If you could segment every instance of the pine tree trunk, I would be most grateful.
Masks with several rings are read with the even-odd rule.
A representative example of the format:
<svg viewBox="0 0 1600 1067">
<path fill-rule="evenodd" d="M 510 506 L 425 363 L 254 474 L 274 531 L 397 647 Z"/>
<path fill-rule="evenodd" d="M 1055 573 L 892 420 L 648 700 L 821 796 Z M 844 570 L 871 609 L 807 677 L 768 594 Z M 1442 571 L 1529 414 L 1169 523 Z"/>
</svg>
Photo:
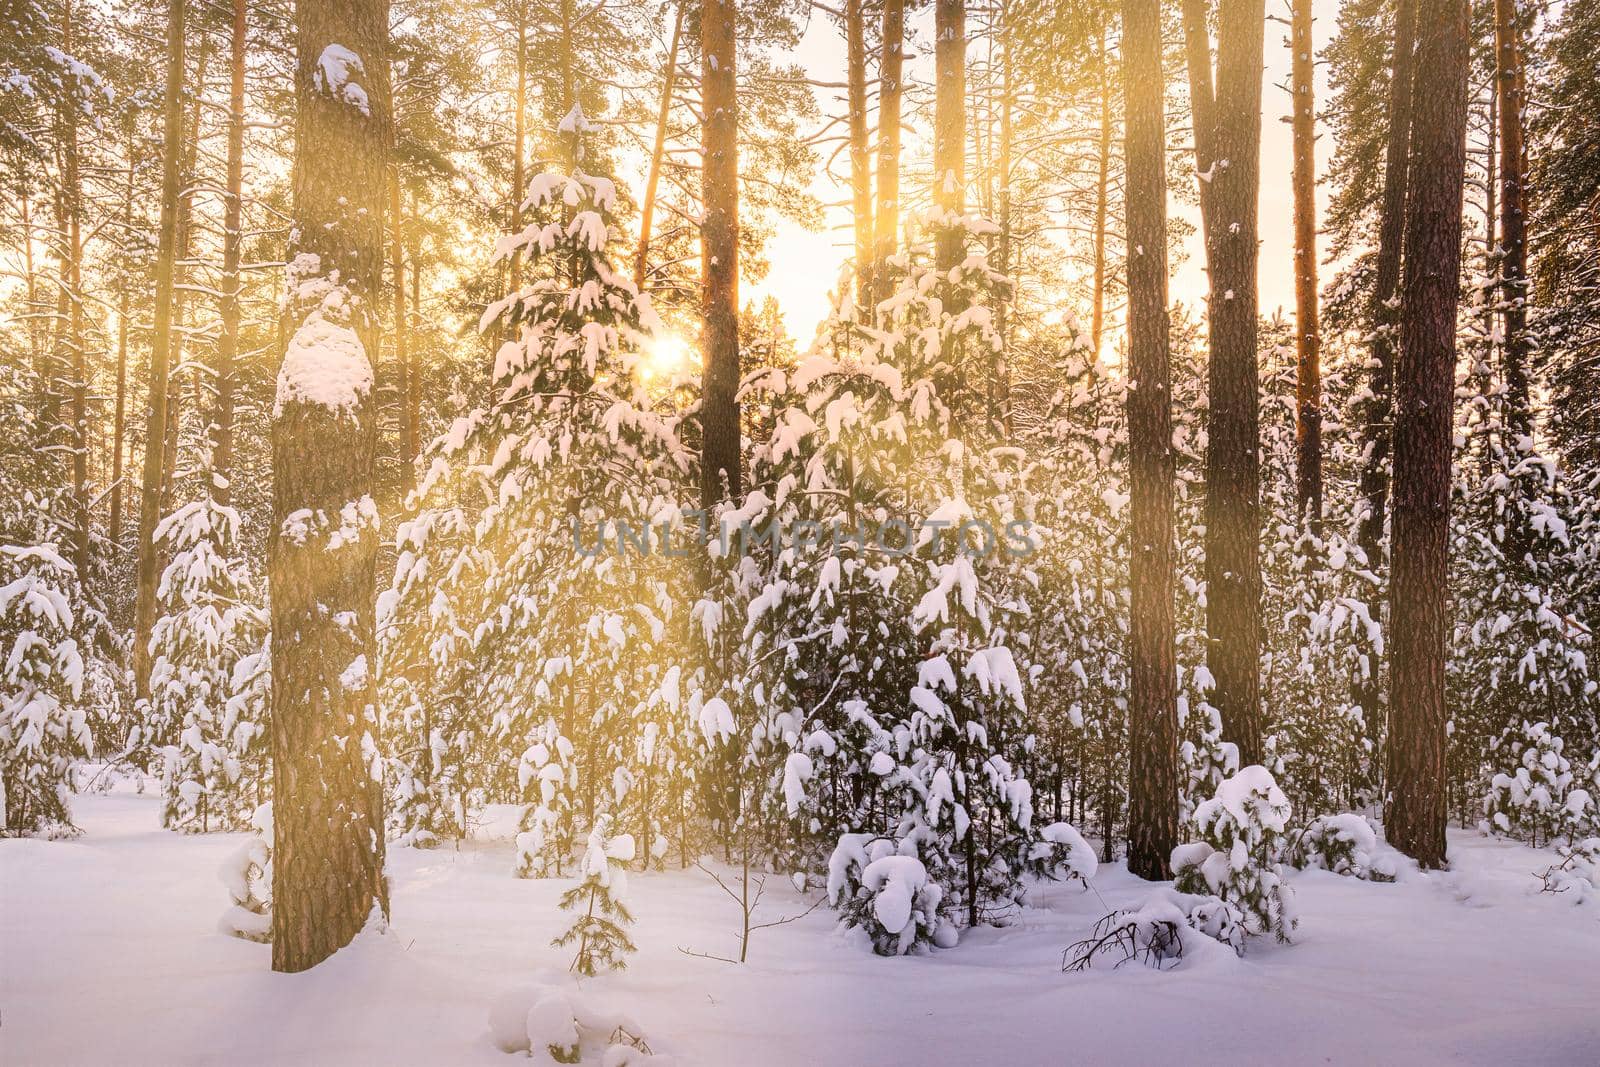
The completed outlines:
<svg viewBox="0 0 1600 1067">
<path fill-rule="evenodd" d="M 1172 510 L 1174 466 L 1171 439 L 1169 324 L 1167 306 L 1165 131 L 1161 61 L 1161 21 L 1159 0 L 1123 0 L 1123 29 L 1129 316 L 1129 389 L 1127 395 L 1131 486 L 1130 623 L 1129 646 L 1130 682 L 1129 871 L 1152 881 L 1170 877 L 1170 853 L 1178 842 L 1178 769 L 1174 609 L 1175 569 Z"/>
<path fill-rule="evenodd" d="M 127 424 L 127 367 L 129 340 L 130 286 L 125 277 L 119 286 L 117 350 L 117 380 L 114 414 L 112 476 L 109 505 L 110 511 L 108 537 L 114 552 L 120 552 L 123 525 L 125 492 L 123 483 Z M 130 114 L 127 123 L 127 173 L 121 214 L 124 225 L 131 226 L 133 205 L 137 138 L 136 118 Z"/>
<path fill-rule="evenodd" d="M 169 0 L 166 78 L 164 96 L 163 176 L 155 273 L 156 290 L 151 348 L 151 364 L 140 500 L 135 626 L 133 655 L 136 697 L 149 697 L 150 658 L 148 646 L 155 619 L 159 562 L 153 534 L 161 516 L 161 497 L 167 430 L 167 410 L 172 344 L 178 209 L 181 188 L 180 154 L 184 142 L 185 0 Z"/>
<path fill-rule="evenodd" d="M 1208 21 L 1209 0 L 1182 0 L 1181 19 L 1185 50 L 1191 112 L 1192 134 L 1203 239 L 1209 249 L 1211 228 L 1210 209 L 1215 174 L 1216 103 L 1212 72 L 1212 62 Z"/>
<path fill-rule="evenodd" d="M 857 303 L 864 306 L 870 299 L 873 244 L 873 216 L 867 106 L 865 38 L 863 0 L 845 0 L 845 27 L 847 43 L 847 60 L 849 155 L 851 172 Z"/>
<path fill-rule="evenodd" d="M 239 298 L 242 237 L 242 204 L 246 49 L 248 22 L 248 0 L 233 0 L 233 19 L 230 46 L 230 105 L 227 137 L 226 188 L 220 310 L 221 329 L 216 354 L 215 383 L 215 405 L 211 423 L 211 493 L 221 505 L 231 504 L 231 482 L 233 475 L 233 429 L 235 398 L 235 363 L 238 350 L 241 315 Z"/>
<path fill-rule="evenodd" d="M 995 168 L 999 184 L 995 268 L 1010 284 L 1013 272 L 1012 196 L 1011 192 L 1014 146 L 1014 57 L 1010 26 L 1010 5 L 1003 2 L 998 13 L 1000 24 L 996 31 L 1000 41 L 1001 85 L 998 160 Z M 997 331 L 1002 345 L 993 355 L 990 417 L 992 435 L 1009 440 L 1014 430 L 1011 394 L 1011 369 L 1006 355 L 1010 342 L 1010 316 L 1013 294 L 1009 291 L 995 309 Z"/>
<path fill-rule="evenodd" d="M 516 6 L 516 77 L 514 97 L 514 131 L 512 185 L 509 208 L 508 233 L 514 235 L 520 232 L 522 225 L 522 202 L 527 193 L 526 158 L 526 123 L 528 58 L 526 12 L 519 2 Z M 509 291 L 514 292 L 521 287 L 522 251 L 518 249 L 511 254 L 509 265 Z M 494 359 L 491 354 L 491 372 Z"/>
<path fill-rule="evenodd" d="M 1312 0 L 1292 0 L 1291 41 L 1291 70 L 1293 150 L 1292 182 L 1294 203 L 1296 329 L 1297 351 L 1297 509 L 1302 516 L 1308 516 L 1313 530 L 1320 532 L 1323 504 L 1321 375 L 1316 242 L 1314 69 L 1313 65 Z"/>
<path fill-rule="evenodd" d="M 932 199 L 936 210 L 941 216 L 941 226 L 936 238 L 935 261 L 939 269 L 947 270 L 958 264 L 963 256 L 963 234 L 952 226 L 964 209 L 965 177 L 965 0 L 935 0 L 935 63 L 936 69 Z"/>
<path fill-rule="evenodd" d="M 1422 0 L 1419 10 L 1409 196 L 1405 212 L 1405 236 L 1396 418 L 1389 645 L 1392 655 L 1386 832 L 1390 842 L 1427 868 L 1441 867 L 1446 861 L 1446 644 L 1448 625 L 1448 551 L 1456 313 L 1459 291 L 1469 49 L 1467 5 L 1461 0 Z"/>
<path fill-rule="evenodd" d="M 885 299 L 892 289 L 886 260 L 895 253 L 898 244 L 899 216 L 899 174 L 901 143 L 901 118 L 905 32 L 904 20 L 905 0 L 884 0 L 880 80 L 876 193 L 877 202 L 874 220 L 873 299 L 875 303 Z"/>
<path fill-rule="evenodd" d="M 418 356 L 418 340 L 417 327 L 421 322 L 421 291 L 422 263 L 420 237 L 413 231 L 408 247 L 408 257 L 411 264 L 411 296 L 409 308 L 412 326 L 408 330 L 407 392 L 404 401 L 406 408 L 406 420 L 413 429 L 414 457 L 422 452 L 424 438 L 424 428 L 421 421 L 422 363 Z M 414 193 L 411 198 L 410 211 L 413 218 L 417 216 L 416 198 Z"/>
<path fill-rule="evenodd" d="M 409 399 L 413 388 L 406 301 L 406 282 L 399 167 L 398 159 L 390 166 L 387 178 L 391 268 L 393 283 L 393 302 L 395 359 L 398 371 L 398 394 L 401 462 L 402 466 L 401 493 L 409 491 L 414 481 L 414 462 L 418 453 L 417 432 Z"/>
<path fill-rule="evenodd" d="M 675 14 L 657 119 L 656 132 L 641 209 L 640 236 L 635 266 L 635 285 L 643 292 L 648 266 L 648 257 L 661 169 L 662 169 L 677 70 L 679 49 L 685 9 L 685 0 L 680 0 L 675 6 Z"/>
<path fill-rule="evenodd" d="M 313 966 L 349 942 L 377 910 L 386 913 L 381 775 L 376 765 L 378 725 L 370 666 L 374 663 L 374 567 L 378 542 L 377 517 L 372 501 L 376 444 L 376 405 L 368 353 L 376 350 L 380 334 L 378 307 L 383 279 L 383 231 L 390 125 L 386 0 L 298 4 L 297 137 L 289 313 L 298 328 L 285 355 L 273 425 L 274 514 L 268 549 L 272 633 L 273 766 L 275 799 L 273 970 L 300 971 Z M 331 376 L 292 365 L 289 358 L 309 345 L 344 363 L 338 376 L 355 383 L 344 393 L 318 392 Z M 365 96 L 325 79 L 319 58 L 334 44 L 352 52 L 360 65 L 348 75 Z M 354 330 L 356 352 L 316 339 L 316 330 Z"/>
<path fill-rule="evenodd" d="M 736 501 L 742 497 L 739 402 L 737 396 L 740 373 L 738 325 L 738 249 L 737 126 L 735 10 L 731 0 L 706 0 L 702 12 L 702 98 L 704 106 L 702 192 L 703 307 L 705 354 L 702 401 L 702 503 L 707 507 L 728 497 Z"/>
<path fill-rule="evenodd" d="M 1371 567 L 1381 561 L 1389 492 L 1389 459 L 1392 437 L 1394 356 L 1399 318 L 1395 304 L 1399 286 L 1407 193 L 1413 95 L 1412 88 L 1417 0 L 1396 0 L 1383 189 L 1369 319 L 1372 332 L 1370 359 L 1372 370 L 1363 428 L 1364 460 L 1358 488 L 1363 505 L 1356 538 Z M 1370 712 L 1374 710 L 1370 702 L 1360 702 Z"/>
<path fill-rule="evenodd" d="M 82 224 L 83 192 L 81 183 L 78 136 L 76 76 L 69 74 L 69 99 L 62 111 L 62 177 L 66 215 L 66 276 L 61 280 L 69 303 L 68 324 L 65 337 L 68 354 L 59 363 L 71 365 L 71 426 L 73 509 L 72 556 L 81 581 L 89 580 L 91 517 L 88 495 L 88 392 L 86 351 L 83 334 L 83 302 L 81 267 L 83 252 Z M 75 48 L 72 1 L 63 0 L 63 45 L 70 56 Z"/>
<path fill-rule="evenodd" d="M 1100 76 L 1100 111 L 1095 210 L 1094 217 L 1094 252 L 1091 325 L 1091 344 L 1097 361 L 1101 354 L 1104 331 L 1104 310 L 1105 304 L 1107 220 L 1109 203 L 1109 179 L 1113 131 L 1112 126 L 1110 72 L 1106 51 L 1105 32 L 1103 27 L 1096 43 L 1096 54 Z"/>
<path fill-rule="evenodd" d="M 1209 424 L 1206 462 L 1205 551 L 1208 665 L 1216 683 L 1212 701 L 1221 713 L 1224 739 L 1238 746 L 1241 767 L 1259 763 L 1263 757 L 1260 698 L 1261 584 L 1259 553 L 1259 375 L 1257 363 L 1258 204 L 1264 11 L 1264 0 L 1222 0 L 1219 10 L 1215 151 L 1208 224 L 1210 352 L 1208 383 Z"/>
<path fill-rule="evenodd" d="M 1499 267 L 1503 313 L 1503 353 L 1505 385 L 1505 429 L 1511 440 L 1506 454 L 1519 457 L 1531 441 L 1532 431 L 1528 373 L 1529 341 L 1526 328 L 1527 276 L 1526 230 L 1524 200 L 1525 170 L 1523 138 L 1524 101 L 1520 33 L 1516 0 L 1495 0 L 1496 40 L 1496 92 L 1499 115 L 1500 262 Z M 1525 521 L 1515 516 L 1507 532 L 1507 551 L 1513 562 L 1520 565 L 1532 547 Z"/>
</svg>

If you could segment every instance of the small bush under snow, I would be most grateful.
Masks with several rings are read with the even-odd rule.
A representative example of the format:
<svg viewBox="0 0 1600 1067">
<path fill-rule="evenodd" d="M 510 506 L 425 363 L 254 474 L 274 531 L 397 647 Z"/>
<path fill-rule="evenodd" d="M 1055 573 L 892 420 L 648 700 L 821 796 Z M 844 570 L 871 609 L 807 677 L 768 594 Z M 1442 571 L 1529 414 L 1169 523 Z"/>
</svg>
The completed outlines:
<svg viewBox="0 0 1600 1067">
<path fill-rule="evenodd" d="M 1175 885 L 1180 892 L 1216 896 L 1242 912 L 1246 930 L 1253 935 L 1269 933 L 1286 942 L 1297 924 L 1291 891 L 1277 862 L 1285 846 L 1285 830 L 1291 814 L 1290 804 L 1266 768 L 1256 765 L 1245 768 L 1221 783 L 1214 797 L 1198 805 L 1191 820 L 1201 840 L 1175 848 L 1170 861 L 1176 874 Z"/>
<path fill-rule="evenodd" d="M 1300 833 L 1287 853 L 1288 860 L 1294 867 L 1323 869 L 1333 873 L 1372 881 L 1391 882 L 1395 880 L 1397 868 L 1393 849 L 1379 842 L 1376 832 L 1367 819 L 1353 812 L 1315 817 Z"/>
</svg>

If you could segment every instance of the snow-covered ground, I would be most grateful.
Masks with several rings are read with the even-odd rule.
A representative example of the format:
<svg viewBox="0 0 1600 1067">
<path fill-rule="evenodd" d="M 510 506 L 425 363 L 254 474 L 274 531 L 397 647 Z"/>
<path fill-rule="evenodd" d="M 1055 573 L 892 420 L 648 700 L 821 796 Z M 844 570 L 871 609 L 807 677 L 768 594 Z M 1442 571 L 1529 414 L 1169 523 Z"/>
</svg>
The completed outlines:
<svg viewBox="0 0 1600 1067">
<path fill-rule="evenodd" d="M 958 948 L 919 958 L 876 958 L 835 925 L 827 909 L 754 935 L 750 962 L 743 967 L 689 955 L 679 949 L 725 955 L 736 949 L 737 909 L 700 871 L 632 876 L 636 953 L 627 972 L 586 982 L 585 999 L 608 1001 L 637 1020 L 652 1048 L 681 1064 L 1407 1063 L 1600 1064 L 1600 909 L 1537 893 L 1531 872 L 1549 865 L 1550 854 L 1458 832 L 1450 840 L 1455 870 L 1378 885 L 1312 871 L 1293 877 L 1303 923 L 1294 946 L 1256 942 L 1242 961 L 1218 953 L 1162 973 L 1136 965 L 1063 975 L 1061 953 L 1111 907 L 1135 902 L 1148 890 L 1117 865 L 1103 867 L 1090 892 L 1077 885 L 1044 886 L 1012 927 L 970 932 Z M 391 851 L 393 928 L 362 939 L 310 973 L 288 976 L 269 972 L 269 949 L 216 932 L 227 899 L 215 871 L 240 840 L 237 835 L 183 836 L 159 830 L 157 797 L 124 792 L 75 798 L 82 837 L 69 841 L 0 840 L 0 1060 L 7 1064 L 264 1062 L 509 1064 L 488 1031 L 489 1005 L 512 989 L 565 982 L 566 954 L 548 945 L 566 922 L 554 904 L 565 883 L 511 878 L 512 845 L 491 832 L 461 849 Z M 808 901 L 775 877 L 757 922 L 804 910 Z"/>
</svg>

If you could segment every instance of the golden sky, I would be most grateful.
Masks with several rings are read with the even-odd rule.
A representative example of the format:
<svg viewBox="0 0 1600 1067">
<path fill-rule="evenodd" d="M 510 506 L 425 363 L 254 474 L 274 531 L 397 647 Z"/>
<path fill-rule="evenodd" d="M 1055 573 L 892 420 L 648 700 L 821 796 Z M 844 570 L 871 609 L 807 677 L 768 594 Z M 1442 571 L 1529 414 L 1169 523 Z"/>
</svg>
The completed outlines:
<svg viewBox="0 0 1600 1067">
<path fill-rule="evenodd" d="M 1265 34 L 1265 81 L 1263 91 L 1262 175 L 1259 221 L 1261 238 L 1260 305 L 1263 315 L 1281 307 L 1292 317 L 1293 305 L 1291 163 L 1291 127 L 1279 118 L 1289 114 L 1289 96 L 1278 84 L 1287 82 L 1289 63 L 1286 23 L 1268 22 Z M 774 294 L 782 305 L 788 328 L 804 349 L 828 307 L 828 295 L 843 259 L 850 254 L 849 212 L 843 203 L 829 211 L 828 223 L 822 232 L 811 232 L 792 224 L 782 224 L 770 248 L 773 271 L 760 284 L 744 286 L 743 300 Z M 831 20 L 815 16 L 795 56 L 818 81 L 841 81 L 845 58 L 842 38 Z M 1206 295 L 1203 250 L 1197 235 L 1190 240 L 1186 260 L 1175 269 L 1171 281 L 1172 299 L 1198 307 Z M 1337 0 L 1314 0 L 1314 38 L 1319 52 L 1336 31 Z M 848 200 L 848 192 L 820 174 L 813 190 L 824 203 Z M 931 56 L 908 55 L 908 75 L 923 79 L 931 66 Z M 931 42 L 931 15 L 925 12 L 913 21 L 920 46 Z M 1318 64 L 1316 92 L 1319 112 L 1327 100 L 1326 68 Z M 1317 141 L 1319 175 L 1325 166 L 1332 141 L 1324 136 Z M 1288 20 L 1288 5 L 1282 0 L 1268 0 L 1268 14 Z M 1186 216 L 1198 227 L 1198 215 L 1173 200 L 1168 210 Z M 823 90 L 823 110 L 833 112 L 842 108 L 827 97 L 835 90 Z M 1326 201 L 1326 190 L 1318 188 L 1319 211 Z M 1323 266 L 1321 279 L 1331 276 L 1331 268 Z M 847 170 L 841 158 L 838 171 Z"/>
</svg>

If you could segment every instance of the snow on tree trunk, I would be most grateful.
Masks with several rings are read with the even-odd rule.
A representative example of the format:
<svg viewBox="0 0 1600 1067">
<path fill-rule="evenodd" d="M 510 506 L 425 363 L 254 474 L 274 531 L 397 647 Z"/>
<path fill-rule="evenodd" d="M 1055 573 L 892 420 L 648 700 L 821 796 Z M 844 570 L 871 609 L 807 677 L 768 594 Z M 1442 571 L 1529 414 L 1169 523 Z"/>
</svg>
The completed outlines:
<svg viewBox="0 0 1600 1067">
<path fill-rule="evenodd" d="M 386 4 L 380 0 L 298 7 L 297 109 L 299 118 L 292 241 L 286 309 L 292 333 L 279 374 L 273 425 L 274 510 L 268 550 L 271 589 L 275 812 L 273 908 L 273 968 L 284 972 L 308 969 L 348 943 L 376 912 L 387 913 L 380 764 L 374 687 L 374 573 L 378 518 L 372 498 L 376 423 L 369 352 L 376 351 L 389 114 Z"/>
</svg>

